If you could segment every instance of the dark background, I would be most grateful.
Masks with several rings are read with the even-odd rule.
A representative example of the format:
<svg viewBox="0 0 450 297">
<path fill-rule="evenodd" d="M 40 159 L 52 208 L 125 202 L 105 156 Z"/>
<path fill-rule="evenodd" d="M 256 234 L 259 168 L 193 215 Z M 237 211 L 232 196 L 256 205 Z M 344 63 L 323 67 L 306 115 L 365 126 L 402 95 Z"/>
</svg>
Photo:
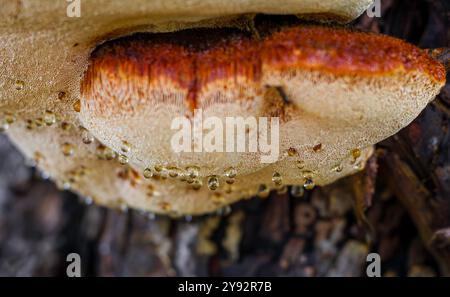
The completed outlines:
<svg viewBox="0 0 450 297">
<path fill-rule="evenodd" d="M 219 214 L 195 218 L 171 219 L 133 210 L 119 211 L 90 205 L 72 193 L 59 191 L 52 182 L 44 180 L 35 169 L 28 167 L 22 157 L 12 146 L 4 135 L 0 135 L 0 276 L 66 276 L 66 255 L 75 251 L 81 255 L 83 276 L 351 276 L 365 276 L 366 257 L 369 252 L 378 252 L 382 260 L 382 274 L 386 276 L 429 276 L 450 275 L 450 159 L 449 140 L 450 88 L 448 83 L 440 94 L 413 123 L 396 135 L 378 145 L 376 153 L 362 173 L 342 180 L 330 186 L 314 189 L 297 198 L 289 192 L 285 194 L 272 193 L 268 199 L 257 198 L 240 202 Z M 450 0 L 382 0 L 382 18 L 369 18 L 365 14 L 351 25 L 363 29 L 399 37 L 424 48 L 450 47 Z"/>
</svg>

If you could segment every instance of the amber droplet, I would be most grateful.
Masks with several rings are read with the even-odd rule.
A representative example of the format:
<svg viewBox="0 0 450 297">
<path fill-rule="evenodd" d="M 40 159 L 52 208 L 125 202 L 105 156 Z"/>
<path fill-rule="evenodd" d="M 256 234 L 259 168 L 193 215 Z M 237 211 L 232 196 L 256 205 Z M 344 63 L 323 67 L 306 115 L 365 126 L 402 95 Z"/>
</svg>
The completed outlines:
<svg viewBox="0 0 450 297">
<path fill-rule="evenodd" d="M 66 122 L 62 122 L 61 125 L 62 130 L 67 131 L 70 129 L 71 125 L 70 123 Z"/>
<path fill-rule="evenodd" d="M 351 152 L 352 156 L 354 160 L 358 159 L 361 155 L 361 151 L 358 149 L 353 149 Z"/>
<path fill-rule="evenodd" d="M 59 91 L 57 96 L 59 100 L 64 100 L 66 96 L 66 92 L 62 91 Z"/>
<path fill-rule="evenodd" d="M 323 144 L 319 143 L 317 144 L 313 147 L 313 151 L 315 152 L 318 152 L 322 150 L 322 145 Z"/>
<path fill-rule="evenodd" d="M 289 148 L 287 152 L 289 156 L 292 156 L 290 157 L 297 155 L 297 151 L 296 149 L 291 147 L 292 148 Z"/>
<path fill-rule="evenodd" d="M 213 175 L 209 177 L 208 178 L 208 188 L 211 190 L 216 190 L 219 186 L 220 185 L 218 176 L 214 175 Z"/>
<path fill-rule="evenodd" d="M 65 156 L 72 156 L 74 153 L 74 146 L 72 144 L 65 142 L 62 146 L 62 151 Z"/>
<path fill-rule="evenodd" d="M 76 112 L 80 112 L 81 110 L 81 104 L 80 100 L 78 100 L 73 104 L 73 108 Z"/>
</svg>

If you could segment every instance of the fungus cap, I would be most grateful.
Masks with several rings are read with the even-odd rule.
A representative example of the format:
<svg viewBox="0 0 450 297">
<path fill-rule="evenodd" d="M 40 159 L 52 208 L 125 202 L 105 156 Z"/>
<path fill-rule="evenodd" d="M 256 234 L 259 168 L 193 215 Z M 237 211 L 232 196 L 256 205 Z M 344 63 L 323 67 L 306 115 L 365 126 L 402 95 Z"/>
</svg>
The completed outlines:
<svg viewBox="0 0 450 297">
<path fill-rule="evenodd" d="M 120 207 L 127 206 L 156 212 L 176 214 L 199 214 L 211 211 L 243 198 L 280 187 L 278 181 L 280 176 L 283 185 L 324 185 L 361 169 L 371 153 L 373 144 L 393 134 L 413 120 L 429 101 L 433 99 L 445 81 L 444 67 L 427 56 L 424 51 L 393 38 L 318 26 L 280 28 L 259 40 L 239 30 L 225 34 L 215 43 L 198 40 L 205 45 L 194 48 L 166 41 L 188 29 L 200 27 L 243 27 L 242 19 L 235 16 L 244 13 L 284 13 L 335 17 L 348 20 L 360 14 L 372 1 L 197 1 L 191 6 L 179 5 L 179 1 L 106 1 L 94 0 L 82 2 L 82 18 L 66 18 L 66 3 L 59 1 L 38 1 L 4 2 L 0 24 L 0 57 L 2 61 L 0 91 L 1 115 L 6 119 L 16 119 L 6 132 L 21 150 L 63 187 L 69 187 L 101 204 Z M 174 115 L 191 115 L 193 105 L 202 108 L 206 116 L 280 116 L 280 159 L 272 164 L 261 164 L 258 154 L 206 154 L 201 156 L 173 154 L 168 146 L 169 124 Z M 167 65 L 154 73 L 162 74 L 172 67 L 175 75 L 160 84 L 148 84 L 144 93 L 137 91 L 144 81 L 152 81 L 146 72 L 133 71 L 138 64 L 150 71 L 157 69 L 144 57 L 156 47 L 168 51 L 169 55 L 164 57 L 156 51 L 151 58 Z M 189 89 L 178 81 L 183 65 L 187 67 L 187 78 L 195 80 L 195 96 L 189 95 Z M 239 62 L 241 72 L 233 73 L 217 53 L 227 54 L 226 58 Z M 159 91 L 170 92 L 179 91 L 178 101 L 168 101 L 150 93 Z M 201 76 L 190 72 L 192 59 L 202 62 Z M 126 85 L 134 92 L 129 102 L 119 95 Z M 133 37 L 117 40 L 119 36 L 130 35 L 134 32 L 148 32 L 141 39 Z M 127 49 L 139 53 L 135 65 L 131 56 L 125 54 Z M 174 54 L 188 51 L 186 62 Z M 226 74 L 219 79 L 211 73 L 215 71 Z M 161 36 L 158 32 L 184 31 Z M 208 183 L 216 185 L 217 190 L 208 190 Z M 111 60 L 120 72 L 111 71 Z M 239 88 L 246 94 L 235 94 Z"/>
</svg>

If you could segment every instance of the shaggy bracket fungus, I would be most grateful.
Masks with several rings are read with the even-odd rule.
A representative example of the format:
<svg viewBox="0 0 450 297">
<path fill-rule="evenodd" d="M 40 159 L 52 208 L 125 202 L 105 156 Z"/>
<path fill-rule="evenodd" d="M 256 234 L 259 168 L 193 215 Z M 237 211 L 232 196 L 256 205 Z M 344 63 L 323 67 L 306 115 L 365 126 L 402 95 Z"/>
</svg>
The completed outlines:
<svg viewBox="0 0 450 297">
<path fill-rule="evenodd" d="M 349 22 L 360 14 L 373 2 L 368 0 L 314 1 L 201 0 L 188 5 L 181 1 L 108 1 L 94 0 L 83 3 L 80 19 L 65 17 L 65 2 L 23 0 L 19 4 L 3 3 L 0 25 L 1 62 L 0 105 L 4 129 L 18 147 L 63 188 L 70 188 L 100 204 L 121 208 L 132 207 L 153 212 L 175 214 L 200 214 L 213 211 L 245 197 L 267 196 L 270 190 L 289 185 L 299 185 L 311 190 L 315 185 L 325 185 L 362 169 L 372 152 L 372 145 L 392 135 L 411 122 L 436 95 L 445 82 L 445 67 L 424 51 L 395 38 L 341 28 L 295 22 L 256 29 L 261 34 L 251 34 L 245 28 L 256 28 L 248 13 L 294 14 L 302 18 L 323 18 Z M 229 117 L 279 117 L 279 158 L 270 164 L 260 162 L 261 152 L 175 152 L 171 146 L 171 122 L 176 116 L 192 120 L 194 109 L 201 109 L 204 116 L 225 119 Z"/>
</svg>

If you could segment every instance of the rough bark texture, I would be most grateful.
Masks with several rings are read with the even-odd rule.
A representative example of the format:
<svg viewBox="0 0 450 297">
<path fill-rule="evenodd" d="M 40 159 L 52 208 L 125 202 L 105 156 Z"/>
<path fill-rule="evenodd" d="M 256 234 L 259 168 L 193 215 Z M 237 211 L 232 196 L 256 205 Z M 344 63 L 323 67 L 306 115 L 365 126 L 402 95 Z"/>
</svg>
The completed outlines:
<svg viewBox="0 0 450 297">
<path fill-rule="evenodd" d="M 437 99 L 409 126 L 393 137 L 379 144 L 375 155 L 363 172 L 329 186 L 304 193 L 296 187 L 285 193 L 272 193 L 269 198 L 242 201 L 217 215 L 195 218 L 171 219 L 142 213 L 132 210 L 121 212 L 91 205 L 71 193 L 58 191 L 52 183 L 39 177 L 35 170 L 26 166 L 20 154 L 12 147 L 4 136 L 0 137 L 0 276 L 60 276 L 66 273 L 66 254 L 74 252 L 81 254 L 83 275 L 88 276 L 175 276 L 365 276 L 366 255 L 372 251 L 381 255 L 383 276 L 417 276 L 450 275 L 450 145 L 449 141 L 450 85 L 448 84 Z M 450 2 L 443 0 L 382 0 L 382 18 L 370 18 L 364 15 L 353 24 L 360 28 L 400 37 L 425 48 L 450 47 L 449 16 Z"/>
</svg>

